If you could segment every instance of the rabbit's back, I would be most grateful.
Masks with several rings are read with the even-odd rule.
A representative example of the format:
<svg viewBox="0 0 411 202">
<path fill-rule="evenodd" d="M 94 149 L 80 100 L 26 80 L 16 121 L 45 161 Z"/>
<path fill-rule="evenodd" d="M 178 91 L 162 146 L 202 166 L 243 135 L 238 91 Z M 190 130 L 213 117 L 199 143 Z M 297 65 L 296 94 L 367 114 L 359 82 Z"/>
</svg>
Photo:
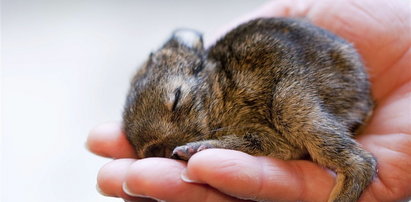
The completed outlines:
<svg viewBox="0 0 411 202">
<path fill-rule="evenodd" d="M 336 120 L 340 121 L 354 132 L 364 121 L 372 109 L 372 103 L 368 78 L 360 58 L 352 46 L 344 40 L 303 20 L 279 18 L 253 20 L 240 26 L 229 33 L 209 49 L 208 58 L 218 64 L 219 72 L 229 79 L 225 87 L 231 99 L 248 104 L 252 107 L 258 107 L 257 105 L 267 105 L 272 98 L 271 110 L 260 114 L 267 118 L 282 115 L 298 118 L 303 108 L 312 106 L 302 106 L 301 99 L 310 99 L 323 109 L 334 115 Z"/>
</svg>

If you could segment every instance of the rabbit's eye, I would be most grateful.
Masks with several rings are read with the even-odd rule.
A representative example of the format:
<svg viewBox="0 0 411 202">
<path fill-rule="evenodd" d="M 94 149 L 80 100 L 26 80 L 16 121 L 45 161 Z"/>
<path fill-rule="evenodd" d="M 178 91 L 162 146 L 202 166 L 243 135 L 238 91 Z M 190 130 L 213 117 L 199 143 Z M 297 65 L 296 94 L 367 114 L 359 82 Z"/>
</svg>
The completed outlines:
<svg viewBox="0 0 411 202">
<path fill-rule="evenodd" d="M 181 97 L 181 87 L 180 87 L 176 89 L 175 92 L 174 101 L 172 107 L 172 111 L 175 111 L 177 105 Z"/>
<path fill-rule="evenodd" d="M 168 110 L 174 112 L 176 110 L 179 100 L 180 102 L 182 92 L 181 91 L 181 86 L 174 90 L 173 94 L 169 95 L 169 96 L 166 102 L 165 101 L 165 106 L 166 106 Z"/>
</svg>

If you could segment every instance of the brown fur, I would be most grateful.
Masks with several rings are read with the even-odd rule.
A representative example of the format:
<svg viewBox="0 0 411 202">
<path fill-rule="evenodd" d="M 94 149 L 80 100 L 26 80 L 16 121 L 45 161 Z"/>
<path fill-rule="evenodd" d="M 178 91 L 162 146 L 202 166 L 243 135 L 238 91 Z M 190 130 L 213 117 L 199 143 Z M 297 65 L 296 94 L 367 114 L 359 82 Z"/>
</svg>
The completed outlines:
<svg viewBox="0 0 411 202">
<path fill-rule="evenodd" d="M 238 150 L 253 155 L 265 155 L 286 160 L 291 159 L 299 159 L 308 154 L 314 162 L 334 170 L 338 175 L 336 184 L 328 201 L 355 201 L 372 180 L 376 169 L 376 161 L 370 153 L 364 150 L 352 138 L 356 130 L 361 127 L 373 107 L 367 75 L 359 56 L 348 42 L 303 20 L 280 18 L 254 20 L 241 25 L 230 32 L 207 50 L 203 48 L 200 34 L 190 43 L 181 39 L 178 32 L 157 51 L 153 53 L 134 78 L 127 99 L 124 112 L 124 130 L 140 157 L 161 156 L 187 160 L 196 152 L 209 148 L 221 148 Z"/>
</svg>

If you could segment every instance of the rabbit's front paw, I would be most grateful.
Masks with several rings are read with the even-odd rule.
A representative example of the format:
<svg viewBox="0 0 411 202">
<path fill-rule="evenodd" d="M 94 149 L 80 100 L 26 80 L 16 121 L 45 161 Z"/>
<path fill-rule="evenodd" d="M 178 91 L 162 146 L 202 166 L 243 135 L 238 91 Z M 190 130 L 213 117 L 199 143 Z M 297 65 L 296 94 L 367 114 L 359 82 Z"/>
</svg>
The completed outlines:
<svg viewBox="0 0 411 202">
<path fill-rule="evenodd" d="M 211 144 L 207 142 L 203 142 L 199 141 L 201 142 L 196 142 L 188 143 L 188 144 L 176 147 L 173 151 L 171 158 L 182 160 L 188 160 L 193 155 L 196 153 L 206 149 L 213 148 L 215 147 Z"/>
</svg>

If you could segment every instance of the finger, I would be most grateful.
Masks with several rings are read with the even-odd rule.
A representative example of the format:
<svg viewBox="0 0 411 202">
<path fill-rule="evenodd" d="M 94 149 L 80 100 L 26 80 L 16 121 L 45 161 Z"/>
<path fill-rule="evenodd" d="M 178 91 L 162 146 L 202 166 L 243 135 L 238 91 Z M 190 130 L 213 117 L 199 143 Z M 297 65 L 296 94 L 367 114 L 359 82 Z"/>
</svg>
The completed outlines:
<svg viewBox="0 0 411 202">
<path fill-rule="evenodd" d="M 199 201 L 201 198 L 201 201 L 242 201 L 229 196 L 228 196 L 206 185 L 199 184 L 187 183 L 181 180 L 181 173 L 187 167 L 185 162 L 162 158 L 146 158 L 135 162 L 130 166 L 127 172 L 124 186 L 123 187 L 129 195 L 138 196 L 144 196 L 167 201 Z"/>
<path fill-rule="evenodd" d="M 188 179 L 199 182 L 206 183 L 224 193 L 233 196 L 245 199 L 276 201 L 295 201 L 299 200 L 308 201 L 326 201 L 334 184 L 333 174 L 325 169 L 311 162 L 305 161 L 284 161 L 266 157 L 254 157 L 241 152 L 228 150 L 210 149 L 197 153 L 189 160 L 186 174 Z"/>
<path fill-rule="evenodd" d="M 91 131 L 88 137 L 86 145 L 90 151 L 98 155 L 106 157 L 115 158 L 137 158 L 133 148 L 127 139 L 121 128 L 121 124 L 117 123 L 107 123 L 98 126 Z"/>
<path fill-rule="evenodd" d="M 120 160 L 115 160 L 108 163 L 101 168 L 98 174 L 97 181 L 97 189 L 102 195 L 116 197 L 120 197 L 128 201 L 137 201 L 141 202 L 146 201 L 154 201 L 147 198 L 129 196 L 123 191 L 122 186 L 126 176 L 126 172 L 129 167 L 132 163 L 136 161 L 135 159 L 118 159 Z"/>
</svg>

